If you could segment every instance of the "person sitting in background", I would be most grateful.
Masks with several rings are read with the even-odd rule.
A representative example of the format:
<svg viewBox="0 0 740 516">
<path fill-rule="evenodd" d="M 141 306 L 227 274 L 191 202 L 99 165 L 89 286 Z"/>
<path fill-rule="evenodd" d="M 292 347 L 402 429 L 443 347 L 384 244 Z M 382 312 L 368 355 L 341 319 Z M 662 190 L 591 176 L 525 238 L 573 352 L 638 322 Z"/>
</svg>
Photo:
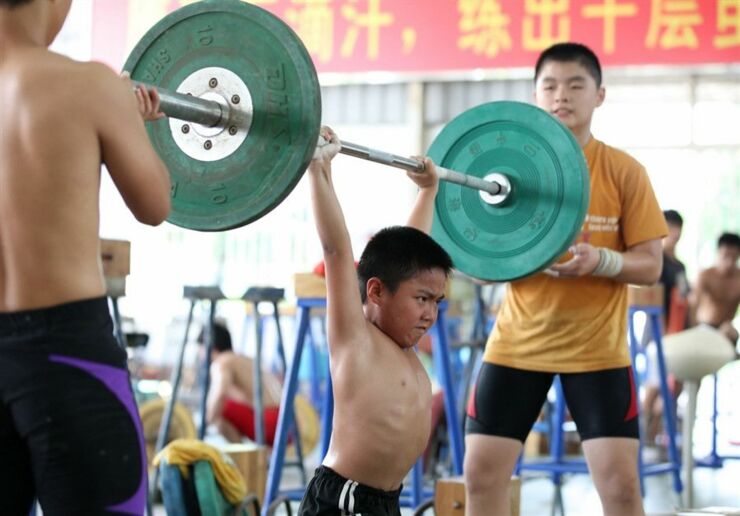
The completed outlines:
<svg viewBox="0 0 740 516">
<path fill-rule="evenodd" d="M 724 233 L 718 238 L 716 264 L 700 272 L 690 298 L 692 310 L 697 323 L 711 326 L 717 329 L 727 337 L 735 347 L 738 340 L 738 332 L 732 323 L 737 311 L 740 300 L 740 270 L 737 265 L 740 254 L 740 237 L 734 233 Z"/>
<path fill-rule="evenodd" d="M 250 358 L 233 352 L 231 336 L 227 327 L 222 322 L 215 322 L 213 329 L 213 340 L 211 354 L 210 383 L 207 400 L 206 417 L 208 423 L 214 425 L 229 442 L 241 442 L 244 437 L 255 440 L 254 389 L 254 361 Z M 276 431 L 282 387 L 280 379 L 275 374 L 262 370 L 262 395 L 265 444 L 272 446 Z M 198 339 L 202 344 L 204 338 L 204 331 Z"/>
<path fill-rule="evenodd" d="M 689 283 L 687 279 L 685 265 L 676 257 L 676 247 L 681 237 L 683 222 L 681 215 L 676 210 L 667 210 L 663 212 L 668 228 L 668 235 L 662 239 L 663 255 L 663 265 L 659 282 L 663 287 L 664 292 L 663 311 L 664 333 L 668 334 L 685 330 L 689 325 L 689 312 L 688 307 Z M 649 345 L 647 351 L 649 356 L 646 383 L 646 389 L 642 412 L 646 417 L 645 442 L 653 443 L 662 429 L 663 401 L 660 397 L 659 373 L 654 345 Z M 680 392 L 681 386 L 672 377 L 669 381 L 674 402 Z M 648 332 L 647 338 L 653 338 Z"/>
<path fill-rule="evenodd" d="M 676 210 L 665 210 L 664 214 L 668 228 L 668 235 L 662 240 L 663 252 L 663 265 L 659 282 L 664 288 L 664 312 L 665 334 L 686 330 L 689 325 L 688 295 L 690 290 L 685 267 L 683 263 L 676 257 L 676 246 L 681 237 L 683 222 L 681 215 Z"/>
</svg>

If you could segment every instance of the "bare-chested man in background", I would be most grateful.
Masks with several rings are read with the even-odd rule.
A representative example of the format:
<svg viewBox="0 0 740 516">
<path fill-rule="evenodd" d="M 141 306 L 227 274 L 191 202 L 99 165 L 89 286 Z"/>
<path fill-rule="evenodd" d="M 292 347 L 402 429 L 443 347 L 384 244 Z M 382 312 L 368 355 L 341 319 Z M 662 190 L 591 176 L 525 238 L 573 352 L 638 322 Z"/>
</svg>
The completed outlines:
<svg viewBox="0 0 740 516">
<path fill-rule="evenodd" d="M 332 436 L 327 454 L 307 488 L 299 510 L 301 516 L 332 514 L 400 515 L 399 500 L 401 483 L 428 443 L 431 426 L 431 383 L 413 347 L 436 321 L 438 305 L 444 296 L 446 279 L 452 265 L 450 257 L 427 233 L 431 230 L 434 200 L 439 185 L 432 162 L 427 159 L 425 172 L 408 174 L 421 189 L 406 227 L 391 227 L 380 231 L 369 241 L 355 270 L 351 241 L 332 182 L 331 161 L 340 148 L 339 138 L 326 126 L 321 135 L 329 143 L 317 149 L 308 171 L 316 226 L 323 249 L 326 274 L 328 341 L 335 404 Z M 383 208 L 381 198 L 379 205 L 368 198 L 367 214 Z"/>
<path fill-rule="evenodd" d="M 718 329 L 722 333 L 735 345 L 738 340 L 738 331 L 732 324 L 740 302 L 740 270 L 737 265 L 740 254 L 740 237 L 733 233 L 725 233 L 720 236 L 718 243 L 716 265 L 702 271 L 699 275 L 691 297 L 692 304 L 695 311 L 696 322 L 706 324 Z"/>
<path fill-rule="evenodd" d="M 233 352 L 231 335 L 224 323 L 216 322 L 213 327 L 210 379 L 206 413 L 208 423 L 216 426 L 221 434 L 230 442 L 240 442 L 244 436 L 252 440 L 256 438 L 254 405 L 255 401 L 255 386 L 254 361 L 249 357 Z M 270 371 L 262 370 L 261 395 L 265 444 L 272 446 L 276 432 L 282 387 L 280 379 Z M 203 342 L 203 334 L 198 341 Z"/>
<path fill-rule="evenodd" d="M 138 414 L 129 382 L 125 353 L 113 338 L 99 256 L 99 189 L 103 162 L 131 212 L 144 224 L 160 224 L 169 212 L 169 173 L 150 145 L 143 120 L 160 117 L 157 94 L 140 90 L 134 95 L 131 83 L 101 64 L 76 62 L 47 50 L 66 19 L 72 0 L 0 0 L 0 493 L 0 514 L 27 515 L 36 495 L 45 514 L 143 514 L 145 504 L 146 464 Z"/>
</svg>

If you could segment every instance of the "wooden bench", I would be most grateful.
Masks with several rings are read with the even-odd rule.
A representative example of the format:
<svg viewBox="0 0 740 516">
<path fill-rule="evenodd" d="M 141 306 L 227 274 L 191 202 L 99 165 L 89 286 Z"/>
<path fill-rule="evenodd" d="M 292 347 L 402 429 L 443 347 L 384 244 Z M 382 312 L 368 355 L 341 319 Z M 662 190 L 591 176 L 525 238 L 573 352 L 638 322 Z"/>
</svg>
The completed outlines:
<svg viewBox="0 0 740 516">
<path fill-rule="evenodd" d="M 255 494 L 261 504 L 263 503 L 269 457 L 269 453 L 267 447 L 258 445 L 253 443 L 233 443 L 218 446 L 219 450 L 231 457 L 244 479 L 248 493 Z"/>
</svg>

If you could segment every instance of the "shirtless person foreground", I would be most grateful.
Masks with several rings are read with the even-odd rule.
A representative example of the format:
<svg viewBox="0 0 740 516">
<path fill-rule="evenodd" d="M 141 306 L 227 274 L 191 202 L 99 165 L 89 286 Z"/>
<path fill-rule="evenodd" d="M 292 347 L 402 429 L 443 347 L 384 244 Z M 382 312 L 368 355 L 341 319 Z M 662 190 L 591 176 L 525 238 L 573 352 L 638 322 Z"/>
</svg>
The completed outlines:
<svg viewBox="0 0 740 516">
<path fill-rule="evenodd" d="M 255 441 L 254 386 L 254 362 L 251 358 L 237 354 L 233 351 L 230 333 L 224 324 L 217 322 L 214 326 L 213 342 L 211 356 L 210 381 L 206 413 L 208 423 L 217 427 L 222 436 L 231 442 L 238 443 L 245 436 Z M 262 397 L 265 444 L 272 446 L 276 431 L 282 387 L 279 378 L 267 371 L 262 371 Z"/>
<path fill-rule="evenodd" d="M 737 265 L 740 254 L 740 238 L 737 234 L 725 233 L 719 237 L 716 265 L 702 271 L 699 275 L 691 297 L 697 323 L 709 325 L 717 329 L 722 333 L 735 345 L 738 340 L 738 331 L 732 324 L 740 302 L 740 270 Z"/>
<path fill-rule="evenodd" d="M 168 171 L 152 149 L 142 120 L 158 118 L 158 100 L 153 92 L 132 93 L 132 85 L 101 64 L 78 63 L 46 50 L 62 27 L 72 0 L 0 0 L 0 493 L 0 515 L 28 515 L 34 496 L 38 497 L 45 514 L 101 514 L 111 512 L 142 514 L 145 506 L 146 464 L 140 423 L 129 381 L 125 354 L 113 337 L 99 255 L 99 193 L 101 162 L 106 165 L 113 180 L 133 214 L 144 224 L 159 225 L 170 211 Z"/>
<path fill-rule="evenodd" d="M 374 236 L 367 245 L 355 271 L 350 239 L 332 182 L 330 161 L 339 149 L 338 139 L 330 129 L 322 127 L 322 135 L 330 143 L 318 149 L 309 168 L 314 213 L 326 265 L 328 338 L 335 404 L 332 436 L 327 454 L 307 488 L 299 511 L 301 515 L 348 514 L 400 515 L 399 500 L 401 482 L 428 443 L 431 424 L 431 384 L 424 369 L 412 348 L 436 321 L 438 305 L 444 296 L 446 278 L 452 265 L 448 254 L 426 234 L 431 228 L 433 205 L 438 183 L 431 161 L 426 161 L 426 172 L 408 174 L 421 189 L 407 226 L 386 228 Z"/>
</svg>

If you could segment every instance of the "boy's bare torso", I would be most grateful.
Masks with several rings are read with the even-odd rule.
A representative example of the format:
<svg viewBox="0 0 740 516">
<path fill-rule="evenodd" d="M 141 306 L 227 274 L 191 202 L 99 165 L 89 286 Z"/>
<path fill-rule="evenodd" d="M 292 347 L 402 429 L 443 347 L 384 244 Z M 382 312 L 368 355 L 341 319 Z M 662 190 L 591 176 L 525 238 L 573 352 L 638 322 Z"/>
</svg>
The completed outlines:
<svg viewBox="0 0 740 516">
<path fill-rule="evenodd" d="M 328 348 L 334 400 L 333 429 L 328 451 L 322 463 L 344 477 L 364 485 L 384 491 L 395 491 L 427 445 L 431 424 L 431 383 L 413 348 L 436 321 L 439 304 L 444 297 L 447 275 L 453 263 L 441 248 L 430 246 L 428 234 L 432 227 L 433 210 L 438 181 L 431 161 L 425 161 L 425 172 L 409 176 L 421 188 L 405 228 L 387 228 L 375 235 L 366 248 L 356 269 L 349 235 L 331 178 L 331 160 L 341 150 L 338 138 L 330 128 L 322 126 L 321 135 L 326 144 L 318 146 L 308 172 L 311 188 L 313 211 L 326 265 Z M 396 256 L 387 249 L 411 242 L 415 243 L 401 252 L 406 256 Z M 413 257 L 421 247 L 431 256 Z M 428 259 L 437 265 L 419 266 Z M 405 261 L 410 270 L 396 266 Z M 383 264 L 390 265 L 390 271 L 383 271 Z"/>
<path fill-rule="evenodd" d="M 86 70 L 90 65 L 78 63 L 41 49 L 31 48 L 18 49 L 11 54 L 0 48 L 0 115 L 2 134 L 0 141 L 0 311 L 12 311 L 50 306 L 70 301 L 100 296 L 106 292 L 99 263 L 98 212 L 101 150 L 90 113 L 83 104 L 89 100 L 85 85 Z M 70 113 L 78 114 L 71 120 Z"/>
<path fill-rule="evenodd" d="M 735 316 L 740 300 L 740 270 L 734 270 L 730 276 L 722 275 L 714 267 L 703 271 L 701 281 L 703 288 L 698 300 L 696 317 L 697 321 L 717 327 L 726 322 L 732 321 Z"/>
<path fill-rule="evenodd" d="M 369 486 L 388 491 L 397 489 L 410 469 L 427 445 L 431 424 L 431 385 L 426 372 L 413 349 L 402 349 L 370 322 L 366 322 L 367 332 L 363 342 L 354 342 L 352 352 L 333 357 L 330 364 L 335 396 L 333 431 L 329 449 L 323 463 L 345 477 Z"/>
</svg>

